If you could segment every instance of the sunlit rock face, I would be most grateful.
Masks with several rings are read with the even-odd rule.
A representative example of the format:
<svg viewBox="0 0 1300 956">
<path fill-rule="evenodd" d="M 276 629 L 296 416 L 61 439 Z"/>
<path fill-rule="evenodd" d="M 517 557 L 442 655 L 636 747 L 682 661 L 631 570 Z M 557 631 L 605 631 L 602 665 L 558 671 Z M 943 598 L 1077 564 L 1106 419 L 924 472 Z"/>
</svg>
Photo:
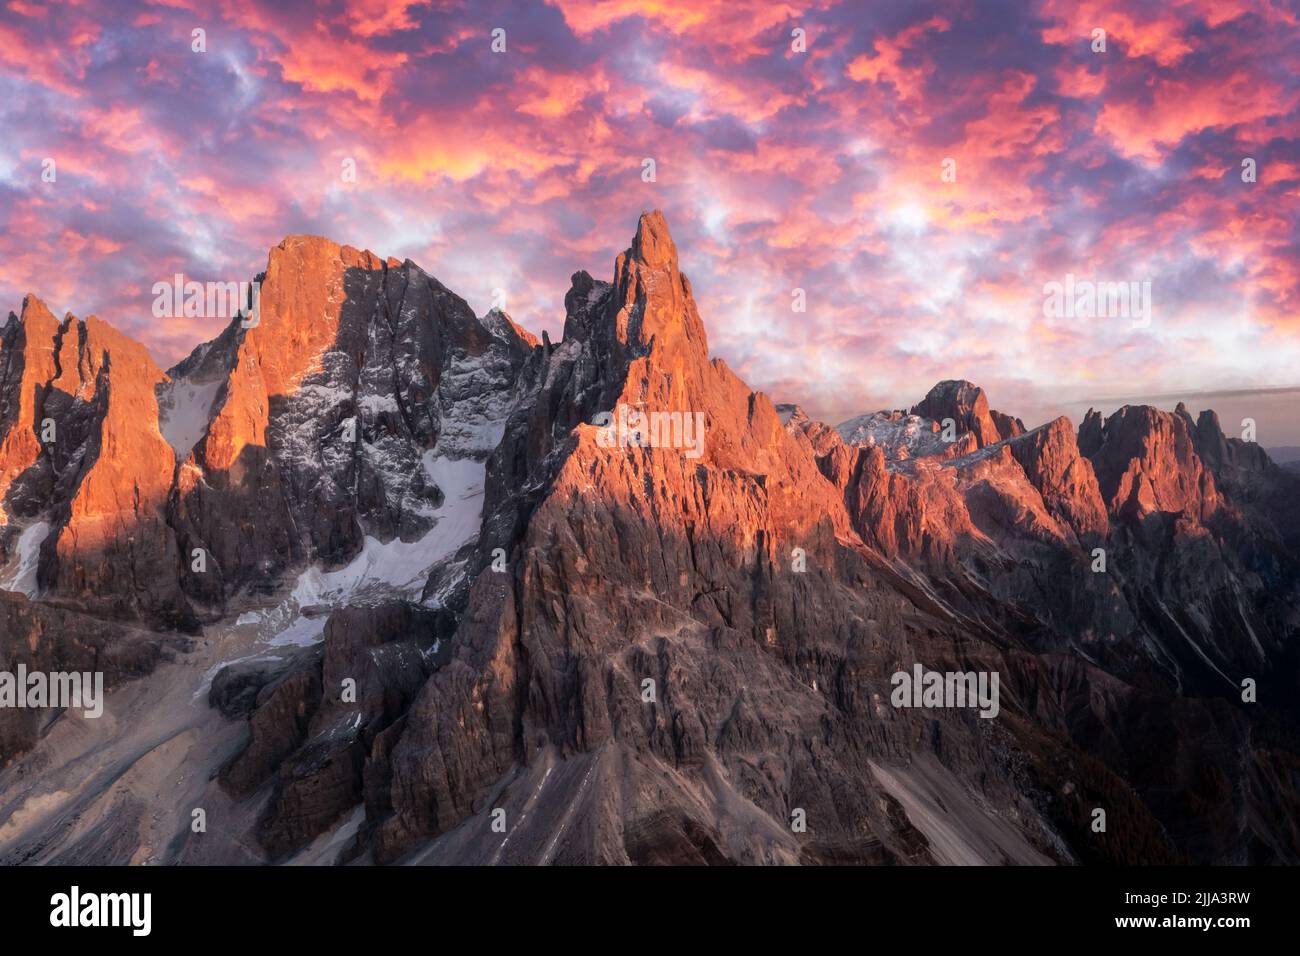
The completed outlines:
<svg viewBox="0 0 1300 956">
<path fill-rule="evenodd" d="M 163 839 L 175 862 L 850 863 L 1298 862 L 1293 739 L 1259 728 L 1290 725 L 1300 591 L 1293 504 L 1298 482 L 1248 443 L 1225 438 L 1214 414 L 1135 407 L 1027 427 L 966 380 L 941 381 L 910 410 L 868 411 L 834 428 L 754 390 L 715 357 L 664 216 L 645 212 L 607 282 L 576 272 L 566 297 L 563 339 L 538 342 L 498 311 L 481 318 L 421 268 L 313 237 L 291 236 L 270 252 L 258 310 L 164 374 L 140 348 L 97 321 L 56 320 L 32 297 L 0 334 L 0 582 L 10 629 L 0 648 L 53 647 L 52 613 L 97 622 L 97 646 L 155 648 L 128 658 L 121 701 L 195 738 L 172 772 L 221 791 L 229 839 Z M 998 677 L 997 708 L 896 703 L 897 676 L 916 669 Z M 89 845 L 32 825 L 0 850 L 84 859 Z M 59 773 L 70 759 L 25 723 L 10 750 Z M 204 624 L 204 640 L 173 668 L 161 634 Z M 114 862 L 140 851 L 139 836 L 120 827 L 94 851 Z M 126 719 L 96 743 L 108 755 L 141 749 Z M 25 793 L 0 771 L 0 805 Z M 1111 808 L 1105 836 L 1089 828 L 1097 805 Z M 57 440 L 42 440 L 44 419 L 57 422 Z"/>
</svg>

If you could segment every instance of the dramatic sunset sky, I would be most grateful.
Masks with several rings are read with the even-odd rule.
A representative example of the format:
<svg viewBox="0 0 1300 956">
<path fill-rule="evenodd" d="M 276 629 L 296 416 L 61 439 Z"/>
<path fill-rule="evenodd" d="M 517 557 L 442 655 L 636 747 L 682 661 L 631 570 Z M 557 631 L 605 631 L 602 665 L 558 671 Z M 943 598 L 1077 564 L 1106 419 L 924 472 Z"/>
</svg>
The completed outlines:
<svg viewBox="0 0 1300 956">
<path fill-rule="evenodd" d="M 151 286 L 179 271 L 198 281 L 251 279 L 284 235 L 309 232 L 419 263 L 483 313 L 500 287 L 517 322 L 558 339 L 569 275 L 580 268 L 607 279 L 643 208 L 665 211 L 715 351 L 754 386 L 833 422 L 870 409 L 914 403 L 938 378 L 965 377 L 985 386 L 994 405 L 1037 423 L 1052 414 L 1148 396 L 1194 395 L 1187 404 L 1258 416 L 1264 445 L 1300 444 L 1296 411 L 1300 358 L 1300 6 L 1267 0 L 771 3 L 730 0 L 551 0 L 547 3 L 243 0 L 41 3 L 11 0 L 0 16 L 0 317 L 34 291 L 57 312 L 94 313 L 146 342 L 165 367 L 225 325 L 222 319 L 153 319 Z M 1043 286 L 1068 274 L 1105 281 L 1151 281 L 1153 316 L 1144 330 L 1122 319 L 1044 319 Z M 504 27 L 508 51 L 493 54 L 491 31 Z M 1241 161 L 1255 159 L 1258 182 L 1242 182 Z M 807 312 L 791 311 L 793 288 L 806 290 Z M 207 52 L 191 52 L 193 29 L 205 29 Z M 1092 29 L 1106 29 L 1106 52 L 1092 51 Z M 656 160 L 657 182 L 642 182 L 644 158 Z M 792 51 L 793 29 L 806 30 L 807 52 Z M 956 160 L 956 183 L 941 180 L 944 158 Z M 42 182 L 42 161 L 53 158 L 58 179 Z M 340 176 L 346 159 L 356 160 L 356 183 Z"/>
</svg>

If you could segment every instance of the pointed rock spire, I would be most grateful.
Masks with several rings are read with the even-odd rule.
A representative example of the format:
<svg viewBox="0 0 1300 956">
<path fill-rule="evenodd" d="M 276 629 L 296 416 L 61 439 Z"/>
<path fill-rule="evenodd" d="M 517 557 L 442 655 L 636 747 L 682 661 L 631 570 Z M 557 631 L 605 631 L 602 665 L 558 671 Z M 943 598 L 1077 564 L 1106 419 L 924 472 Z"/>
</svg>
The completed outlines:
<svg viewBox="0 0 1300 956">
<path fill-rule="evenodd" d="M 1219 470 L 1230 457 L 1229 448 L 1216 412 L 1207 409 L 1201 412 L 1192 430 L 1197 452 L 1214 470 Z"/>
<path fill-rule="evenodd" d="M 637 230 L 630 252 L 635 259 L 650 268 L 678 270 L 678 258 L 676 246 L 670 234 L 667 222 L 661 211 L 657 209 L 650 212 L 643 212 L 639 218 Z"/>
<path fill-rule="evenodd" d="M 1104 441 L 1103 429 L 1104 423 L 1100 412 L 1090 407 L 1086 413 L 1080 425 L 1077 437 L 1077 442 L 1081 453 L 1090 460 L 1100 448 Z"/>
<path fill-rule="evenodd" d="M 662 212 L 656 211 L 641 213 L 633 243 L 616 261 L 614 288 L 617 308 L 613 331 L 617 341 L 639 352 L 653 342 L 662 350 L 673 351 L 683 349 L 701 360 L 707 360 L 707 337 L 693 300 L 689 281 L 679 272 L 677 251 Z"/>
<path fill-rule="evenodd" d="M 1071 527 L 1078 535 L 1104 536 L 1108 529 L 1108 517 L 1092 465 L 1080 452 L 1072 425 L 1068 418 L 1062 416 L 1008 444 L 1013 455 L 1021 465 L 1030 481 L 1040 493 L 1048 510 Z"/>
<path fill-rule="evenodd" d="M 58 375 L 55 347 L 61 324 L 37 296 L 28 293 L 23 299 L 20 316 L 12 315 L 0 333 L 0 515 L 12 509 L 14 502 L 5 503 L 15 478 L 34 465 L 42 450 L 36 436 L 39 423 L 38 410 L 42 393 Z"/>
<path fill-rule="evenodd" d="M 29 293 L 23 297 L 20 320 L 29 329 L 38 324 L 43 332 L 48 327 L 52 332 L 60 325 L 59 321 L 40 298 L 33 294 Z"/>
<path fill-rule="evenodd" d="M 512 317 L 502 309 L 493 306 L 481 321 L 486 329 L 494 335 L 510 340 L 517 340 L 530 348 L 539 344 L 537 337 L 533 335 L 513 321 Z"/>
</svg>

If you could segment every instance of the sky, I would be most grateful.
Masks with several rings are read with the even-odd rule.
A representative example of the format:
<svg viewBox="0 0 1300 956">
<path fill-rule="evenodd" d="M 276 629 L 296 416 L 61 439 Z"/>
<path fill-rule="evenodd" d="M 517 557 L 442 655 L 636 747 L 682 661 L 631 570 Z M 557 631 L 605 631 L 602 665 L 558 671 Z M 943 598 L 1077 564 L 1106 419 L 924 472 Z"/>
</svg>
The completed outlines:
<svg viewBox="0 0 1300 956">
<path fill-rule="evenodd" d="M 1205 407 L 1256 418 L 1263 445 L 1300 443 L 1300 2 L 1270 0 L 766 3 L 731 0 L 550 0 L 546 3 L 240 0 L 6 2 L 0 7 L 0 316 L 35 292 L 57 313 L 96 314 L 144 342 L 165 368 L 225 326 L 225 318 L 154 318 L 153 285 L 180 273 L 199 282 L 251 280 L 283 237 L 306 232 L 418 263 L 484 314 L 500 289 L 508 312 L 524 327 L 559 338 L 570 274 L 580 269 L 607 280 L 643 209 L 664 210 L 713 348 L 752 386 L 832 423 L 872 409 L 913 405 L 938 379 L 966 378 L 984 387 L 993 405 L 1033 423 L 1148 395 Z M 1047 289 L 1068 283 L 1131 283 L 1150 292 L 1145 319 L 1084 307 L 1053 314 Z"/>
</svg>

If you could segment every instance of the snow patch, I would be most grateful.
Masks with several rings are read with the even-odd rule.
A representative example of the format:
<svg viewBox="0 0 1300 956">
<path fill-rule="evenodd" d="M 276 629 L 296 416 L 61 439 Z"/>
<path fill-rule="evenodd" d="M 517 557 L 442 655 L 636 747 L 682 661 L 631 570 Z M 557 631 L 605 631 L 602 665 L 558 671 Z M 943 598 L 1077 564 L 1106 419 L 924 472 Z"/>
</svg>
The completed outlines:
<svg viewBox="0 0 1300 956">
<path fill-rule="evenodd" d="M 49 534 L 50 526 L 47 522 L 41 521 L 33 524 L 24 529 L 18 540 L 13 572 L 0 582 L 0 589 L 22 593 L 30 598 L 35 598 L 37 593 L 37 574 L 40 549 Z"/>
<path fill-rule="evenodd" d="M 212 407 L 222 383 L 220 378 L 206 384 L 180 379 L 166 384 L 159 394 L 159 427 L 164 438 L 174 449 L 178 458 L 185 459 L 205 434 L 210 421 Z"/>
<path fill-rule="evenodd" d="M 389 395 L 367 394 L 357 400 L 358 408 L 372 416 L 377 416 L 382 413 L 391 413 L 395 414 L 399 412 L 399 407 L 395 398 Z"/>
<path fill-rule="evenodd" d="M 314 645 L 322 641 L 327 618 L 323 616 L 308 617 L 299 614 L 288 627 L 275 634 L 267 643 L 272 647 L 305 647 Z"/>
<path fill-rule="evenodd" d="M 322 639 L 327 615 L 323 611 L 365 598 L 396 597 L 418 601 L 431 570 L 477 536 L 481 524 L 486 466 L 481 460 L 443 458 L 429 451 L 422 461 L 429 477 L 444 493 L 444 504 L 433 512 L 434 527 L 414 543 L 395 539 L 385 543 L 367 535 L 361 551 L 346 567 L 329 572 L 313 566 L 299 576 L 287 603 L 297 612 L 290 624 L 271 639 L 271 646 L 310 645 Z M 315 608 L 310 617 L 300 612 L 308 608 Z"/>
<path fill-rule="evenodd" d="M 890 412 L 881 411 L 868 414 L 841 423 L 836 429 L 847 444 L 859 446 L 880 446 L 886 457 L 890 459 L 923 457 L 943 454 L 946 445 L 931 419 L 898 411 Z"/>
</svg>

